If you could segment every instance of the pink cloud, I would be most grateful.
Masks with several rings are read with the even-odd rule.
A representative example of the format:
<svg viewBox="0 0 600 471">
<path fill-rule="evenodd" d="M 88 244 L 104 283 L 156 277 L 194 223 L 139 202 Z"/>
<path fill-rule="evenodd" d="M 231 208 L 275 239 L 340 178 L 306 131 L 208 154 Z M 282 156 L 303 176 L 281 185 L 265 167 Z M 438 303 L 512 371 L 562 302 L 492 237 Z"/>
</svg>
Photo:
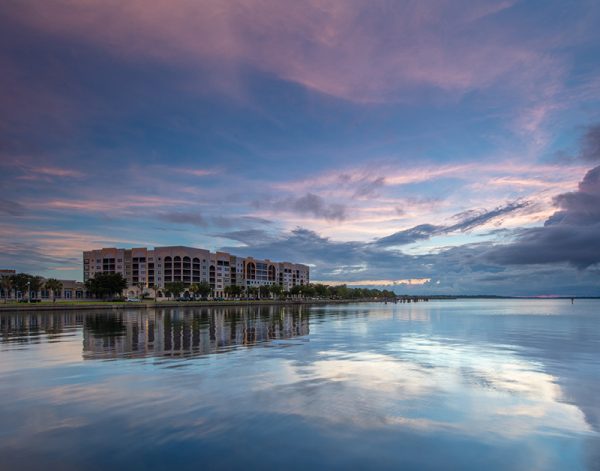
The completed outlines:
<svg viewBox="0 0 600 471">
<path fill-rule="evenodd" d="M 74 199 L 57 199 L 29 201 L 25 205 L 32 209 L 39 209 L 46 210 L 50 209 L 59 210 L 65 210 L 91 212 L 122 213 L 134 211 L 141 208 L 162 208 L 170 206 L 180 206 L 190 203 L 184 199 L 155 196 L 118 195 L 113 198 L 108 197 L 104 197 L 100 199 L 80 198 Z"/>
<path fill-rule="evenodd" d="M 11 225 L 0 228 L 0 251 L 6 256 L 23 254 L 23 247 L 29 247 L 30 249 L 50 257 L 61 258 L 67 260 L 80 259 L 82 251 L 87 250 L 92 247 L 131 243 L 133 241 L 113 237 L 74 231 L 51 230 L 33 227 L 27 228 Z"/>
<path fill-rule="evenodd" d="M 44 175 L 62 177 L 82 177 L 86 174 L 77 170 L 61 168 L 57 167 L 35 167 L 31 169 L 31 170 L 39 174 Z"/>
<path fill-rule="evenodd" d="M 21 2 L 12 13 L 21 20 L 53 33 L 71 36 L 99 44 L 115 53 L 192 65 L 215 59 L 225 63 L 251 64 L 255 67 L 323 93 L 358 102 L 374 102 L 411 99 L 413 88 L 424 85 L 458 93 L 486 87 L 501 81 L 519 87 L 551 81 L 559 67 L 544 51 L 542 42 L 528 42 L 525 34 L 519 37 L 510 29 L 488 20 L 492 16 L 509 9 L 513 2 L 488 1 L 477 4 L 465 1 L 396 2 L 392 3 L 336 0 L 325 3 L 312 0 L 288 2 L 275 0 L 183 1 L 175 3 L 166 0 L 118 2 L 114 0 L 94 1 L 58 0 L 51 3 Z"/>
<path fill-rule="evenodd" d="M 436 165 L 432 164 L 404 166 L 393 165 L 382 163 L 365 167 L 344 168 L 308 178 L 272 184 L 272 188 L 282 191 L 302 192 L 307 191 L 325 191 L 348 199 L 356 190 L 357 185 L 382 177 L 382 186 L 391 187 L 433 181 L 443 178 L 457 178 L 467 181 L 474 181 L 476 185 L 482 185 L 482 180 L 498 186 L 538 186 L 543 182 L 550 186 L 554 181 L 563 190 L 566 186 L 575 184 L 585 170 L 584 166 L 576 165 L 568 167 L 564 165 L 538 164 L 523 162 L 518 159 L 505 159 L 505 160 L 486 162 L 471 162 L 449 165 Z"/>
<path fill-rule="evenodd" d="M 12 155 L 0 155 L 0 166 L 9 169 L 17 169 L 23 173 L 16 178 L 23 180 L 29 180 L 33 181 L 40 180 L 50 181 L 54 178 L 81 178 L 86 176 L 85 173 L 73 168 L 62 167 L 46 164 L 47 159 L 43 158 L 35 158 L 27 156 L 13 156 Z"/>
<path fill-rule="evenodd" d="M 25 169 L 25 173 L 17 178 L 24 180 L 48 180 L 53 177 L 64 178 L 80 178 L 86 175 L 82 172 L 74 170 L 56 167 L 30 167 Z"/>
</svg>

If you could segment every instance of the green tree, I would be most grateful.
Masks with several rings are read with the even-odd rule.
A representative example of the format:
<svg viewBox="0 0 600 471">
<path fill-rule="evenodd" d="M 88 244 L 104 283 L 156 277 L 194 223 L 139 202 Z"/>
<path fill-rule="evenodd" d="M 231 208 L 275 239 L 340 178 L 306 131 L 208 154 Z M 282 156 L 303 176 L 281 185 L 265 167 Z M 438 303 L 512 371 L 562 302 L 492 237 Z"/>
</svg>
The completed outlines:
<svg viewBox="0 0 600 471">
<path fill-rule="evenodd" d="M 8 275 L 7 275 L 0 277 L 0 286 L 2 289 L 4 293 L 4 303 L 6 303 L 12 289 L 13 289 L 13 285 L 12 276 Z"/>
<path fill-rule="evenodd" d="M 140 299 L 143 299 L 147 293 L 146 294 L 145 288 L 146 290 L 146 284 L 143 282 L 138 282 L 136 285 L 136 286 L 139 290 L 140 294 Z"/>
<path fill-rule="evenodd" d="M 234 297 L 239 297 L 242 293 L 242 289 L 240 286 L 236 285 L 229 285 L 231 286 L 226 286 L 224 290 L 226 295 L 226 296 L 236 298 Z"/>
<path fill-rule="evenodd" d="M 257 298 L 259 291 L 260 290 L 256 287 L 254 286 L 250 286 L 246 288 L 246 291 L 248 295 L 248 297 L 255 299 Z"/>
<path fill-rule="evenodd" d="M 199 288 L 198 284 L 194 283 L 190 285 L 188 289 L 194 299 L 196 298 L 199 292 Z"/>
<path fill-rule="evenodd" d="M 209 283 L 205 281 L 203 281 L 197 285 L 198 287 L 198 293 L 202 298 L 206 298 L 212 293 L 212 289 Z"/>
<path fill-rule="evenodd" d="M 326 285 L 318 283 L 313 285 L 314 288 L 317 296 L 323 298 L 328 297 L 328 285 Z"/>
<path fill-rule="evenodd" d="M 18 273 L 20 274 L 12 275 L 11 278 L 12 284 L 15 291 L 16 291 L 15 295 L 17 298 L 20 291 L 22 297 L 24 296 L 25 292 L 27 292 L 29 284 L 31 280 L 32 276 L 28 274 L 22 273 Z"/>
<path fill-rule="evenodd" d="M 279 284 L 275 284 L 270 286 L 270 291 L 276 300 L 277 299 L 280 297 L 283 292 L 283 286 Z"/>
<path fill-rule="evenodd" d="M 270 287 L 267 285 L 261 285 L 259 289 L 259 294 L 261 298 L 266 298 L 270 297 Z"/>
<path fill-rule="evenodd" d="M 46 281 L 44 285 L 45 289 L 52 292 L 52 298 L 53 302 L 55 302 L 56 292 L 60 292 L 62 290 L 63 286 L 62 282 L 56 279 L 52 278 L 51 278 L 47 280 Z"/>
<path fill-rule="evenodd" d="M 177 282 L 171 282 L 165 283 L 165 288 L 166 294 L 170 297 L 172 296 L 177 297 L 186 289 L 187 285 L 184 283 L 180 281 L 175 281 Z"/>
<path fill-rule="evenodd" d="M 301 285 L 300 287 L 300 291 L 303 296 L 306 297 L 312 298 L 316 295 L 316 291 L 314 287 L 312 285 L 308 284 L 306 285 Z"/>
<path fill-rule="evenodd" d="M 349 290 L 346 285 L 339 285 L 335 286 L 330 286 L 328 290 L 330 294 L 330 297 L 336 299 L 348 299 L 349 297 Z"/>
<path fill-rule="evenodd" d="M 302 290 L 300 285 L 294 285 L 289 291 L 290 295 L 295 296 L 296 296 L 300 295 Z"/>
<path fill-rule="evenodd" d="M 119 273 L 98 273 L 86 282 L 87 291 L 97 298 L 105 299 L 113 296 L 116 294 L 121 294 L 123 290 L 127 288 L 127 280 Z"/>
<path fill-rule="evenodd" d="M 29 281 L 29 291 L 28 296 L 31 300 L 31 294 L 37 294 L 42 288 L 44 284 L 44 280 L 42 277 L 38 276 L 32 276 Z"/>
</svg>

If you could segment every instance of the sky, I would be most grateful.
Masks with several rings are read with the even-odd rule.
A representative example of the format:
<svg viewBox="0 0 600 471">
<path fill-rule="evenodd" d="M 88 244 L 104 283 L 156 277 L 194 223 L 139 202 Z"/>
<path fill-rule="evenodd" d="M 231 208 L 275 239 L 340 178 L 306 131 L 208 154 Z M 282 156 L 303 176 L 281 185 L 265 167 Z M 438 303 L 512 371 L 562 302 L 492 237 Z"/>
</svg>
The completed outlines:
<svg viewBox="0 0 600 471">
<path fill-rule="evenodd" d="M 389 288 L 409 294 L 600 295 L 600 27 L 600 4 L 596 1 L 483 1 L 127 0 L 3 0 L 0 9 L 0 267 L 66 279 L 82 279 L 82 251 L 95 248 L 185 245 L 310 265 L 313 281 Z"/>
</svg>

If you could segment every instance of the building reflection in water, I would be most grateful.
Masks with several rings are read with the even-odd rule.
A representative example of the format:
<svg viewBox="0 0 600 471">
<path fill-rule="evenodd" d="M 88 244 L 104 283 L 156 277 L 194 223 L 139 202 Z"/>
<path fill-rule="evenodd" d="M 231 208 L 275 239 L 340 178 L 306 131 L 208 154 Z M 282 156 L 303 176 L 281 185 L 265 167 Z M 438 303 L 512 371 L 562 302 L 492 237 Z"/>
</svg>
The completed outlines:
<svg viewBox="0 0 600 471">
<path fill-rule="evenodd" d="M 69 335 L 78 330 L 83 329 L 83 359 L 133 358 L 149 356 L 184 357 L 195 356 L 226 351 L 239 346 L 309 335 L 309 311 L 303 306 L 263 306 L 258 307 L 220 307 L 132 310 L 91 312 L 87 313 L 53 312 L 9 314 L 0 316 L 0 337 L 2 343 L 36 343 L 42 335 Z"/>
<path fill-rule="evenodd" d="M 108 358 L 154 356 L 194 356 L 225 351 L 240 345 L 251 345 L 262 342 L 303 336 L 309 334 L 308 312 L 299 307 L 291 309 L 274 306 L 252 308 L 234 307 L 192 309 L 188 310 L 173 309 L 127 312 L 113 316 L 100 315 L 87 317 L 84 324 L 84 358 Z"/>
</svg>

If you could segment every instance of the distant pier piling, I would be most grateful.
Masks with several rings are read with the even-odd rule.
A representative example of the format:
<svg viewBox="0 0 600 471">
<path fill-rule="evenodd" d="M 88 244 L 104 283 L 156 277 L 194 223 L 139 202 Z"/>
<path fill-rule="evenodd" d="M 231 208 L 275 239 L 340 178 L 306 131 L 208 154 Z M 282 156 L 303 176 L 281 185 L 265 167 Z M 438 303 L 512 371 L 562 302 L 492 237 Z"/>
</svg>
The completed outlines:
<svg viewBox="0 0 600 471">
<path fill-rule="evenodd" d="M 430 298 L 429 297 L 421 296 L 400 296 L 396 298 L 397 302 L 404 303 L 429 302 Z"/>
</svg>

